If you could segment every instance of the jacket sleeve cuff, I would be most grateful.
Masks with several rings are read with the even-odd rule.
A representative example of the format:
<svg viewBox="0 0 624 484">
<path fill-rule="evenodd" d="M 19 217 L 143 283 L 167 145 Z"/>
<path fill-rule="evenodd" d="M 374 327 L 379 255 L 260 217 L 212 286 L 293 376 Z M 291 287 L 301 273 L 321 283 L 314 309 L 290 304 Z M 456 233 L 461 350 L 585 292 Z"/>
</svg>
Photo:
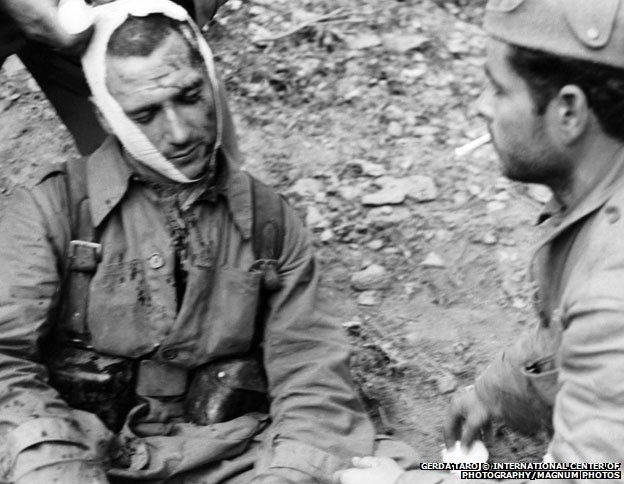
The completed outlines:
<svg viewBox="0 0 624 484">
<path fill-rule="evenodd" d="M 348 462 L 335 456 L 325 451 L 305 443 L 288 440 L 289 441 L 277 441 L 272 450 L 272 457 L 264 469 L 257 469 L 261 472 L 270 473 L 271 469 L 280 468 L 284 468 L 293 469 L 309 475 L 323 482 L 331 482 L 334 474 L 336 471 L 347 466 Z"/>
<path fill-rule="evenodd" d="M 43 442 L 62 442 L 80 445 L 87 449 L 84 436 L 80 430 L 74 427 L 68 421 L 58 418 L 37 418 L 25 422 L 14 429 L 7 435 L 7 449 L 9 458 L 13 461 L 23 450 Z"/>
</svg>

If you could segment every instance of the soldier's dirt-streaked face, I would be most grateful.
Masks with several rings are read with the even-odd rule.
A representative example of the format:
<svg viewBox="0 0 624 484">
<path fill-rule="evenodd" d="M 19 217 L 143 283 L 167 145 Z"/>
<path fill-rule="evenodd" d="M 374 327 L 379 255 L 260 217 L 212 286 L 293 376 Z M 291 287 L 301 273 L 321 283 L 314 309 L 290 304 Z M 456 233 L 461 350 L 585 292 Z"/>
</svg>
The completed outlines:
<svg viewBox="0 0 624 484">
<path fill-rule="evenodd" d="M 117 101 L 125 113 L 141 130 L 164 157 L 189 178 L 197 178 L 205 173 L 216 138 L 215 102 L 207 75 L 203 66 L 195 66 L 191 63 L 190 47 L 180 33 L 173 31 L 149 56 L 115 57 L 107 56 L 107 86 L 110 93 Z"/>
<path fill-rule="evenodd" d="M 489 83 L 479 101 L 480 112 L 486 117 L 495 148 L 500 159 L 503 173 L 508 178 L 523 182 L 550 184 L 552 180 L 561 176 L 561 170 L 565 170 L 565 166 L 555 149 L 550 135 L 547 115 L 539 115 L 527 83 L 513 68 L 508 59 L 510 48 L 508 44 L 490 38 L 488 45 L 488 54 L 485 68 Z"/>
</svg>

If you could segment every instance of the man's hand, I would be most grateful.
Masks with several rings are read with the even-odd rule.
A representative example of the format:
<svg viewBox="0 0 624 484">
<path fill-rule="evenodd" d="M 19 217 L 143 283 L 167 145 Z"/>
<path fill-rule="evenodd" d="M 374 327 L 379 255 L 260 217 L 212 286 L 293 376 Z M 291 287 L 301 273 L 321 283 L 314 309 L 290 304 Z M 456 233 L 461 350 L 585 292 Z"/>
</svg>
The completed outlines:
<svg viewBox="0 0 624 484">
<path fill-rule="evenodd" d="M 57 12 L 58 8 L 58 0 L 0 0 L 0 10 L 9 15 L 28 38 L 48 45 L 59 50 L 74 53 L 80 53 L 84 48 L 92 33 L 91 29 L 77 35 L 70 34 L 60 25 Z"/>
<path fill-rule="evenodd" d="M 444 427 L 444 436 L 447 449 L 453 448 L 456 441 L 461 440 L 461 445 L 465 448 L 469 448 L 479 435 L 481 430 L 488 425 L 489 425 L 493 417 L 493 413 L 478 396 L 473 385 L 471 385 L 455 395 L 451 403 Z"/>
<path fill-rule="evenodd" d="M 373 457 L 354 457 L 352 462 L 355 468 L 335 472 L 334 481 L 337 484 L 395 484 L 399 478 L 405 471 L 393 460 L 389 458 Z"/>
<path fill-rule="evenodd" d="M 71 461 L 48 466 L 29 472 L 15 481 L 15 484 L 48 484 L 52 483 L 63 484 L 108 484 L 108 480 L 104 471 L 101 467 L 89 462 Z"/>
</svg>

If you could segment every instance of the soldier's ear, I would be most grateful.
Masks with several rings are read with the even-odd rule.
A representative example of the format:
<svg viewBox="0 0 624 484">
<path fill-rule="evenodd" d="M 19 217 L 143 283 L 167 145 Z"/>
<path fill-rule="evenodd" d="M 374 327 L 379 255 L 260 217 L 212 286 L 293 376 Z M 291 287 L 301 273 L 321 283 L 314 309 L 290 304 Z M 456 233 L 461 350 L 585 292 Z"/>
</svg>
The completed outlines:
<svg viewBox="0 0 624 484">
<path fill-rule="evenodd" d="M 565 85 L 560 90 L 556 97 L 552 102 L 553 114 L 557 131 L 563 143 L 568 146 L 575 143 L 578 140 L 588 131 L 591 121 L 591 112 L 586 94 L 579 86 L 573 85 Z"/>
<path fill-rule="evenodd" d="M 99 123 L 102 127 L 108 134 L 112 135 L 114 134 L 109 124 L 102 114 L 98 106 L 94 101 L 93 97 L 88 97 L 94 111 L 96 117 Z"/>
</svg>

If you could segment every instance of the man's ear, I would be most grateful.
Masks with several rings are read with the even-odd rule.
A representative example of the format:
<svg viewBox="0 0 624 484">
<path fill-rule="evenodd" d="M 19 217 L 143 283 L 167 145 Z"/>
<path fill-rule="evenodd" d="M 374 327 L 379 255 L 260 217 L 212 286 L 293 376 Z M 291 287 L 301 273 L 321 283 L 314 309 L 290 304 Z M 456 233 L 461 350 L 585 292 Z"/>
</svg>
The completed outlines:
<svg viewBox="0 0 624 484">
<path fill-rule="evenodd" d="M 568 145 L 574 144 L 587 130 L 591 121 L 591 115 L 586 94 L 579 86 L 573 85 L 565 85 L 560 90 L 551 105 L 557 132 L 563 144 Z"/>
<path fill-rule="evenodd" d="M 94 101 L 92 95 L 89 99 L 93 109 L 96 117 L 99 123 L 102 127 L 108 134 L 113 135 L 113 131 L 109 124 Z"/>
</svg>

